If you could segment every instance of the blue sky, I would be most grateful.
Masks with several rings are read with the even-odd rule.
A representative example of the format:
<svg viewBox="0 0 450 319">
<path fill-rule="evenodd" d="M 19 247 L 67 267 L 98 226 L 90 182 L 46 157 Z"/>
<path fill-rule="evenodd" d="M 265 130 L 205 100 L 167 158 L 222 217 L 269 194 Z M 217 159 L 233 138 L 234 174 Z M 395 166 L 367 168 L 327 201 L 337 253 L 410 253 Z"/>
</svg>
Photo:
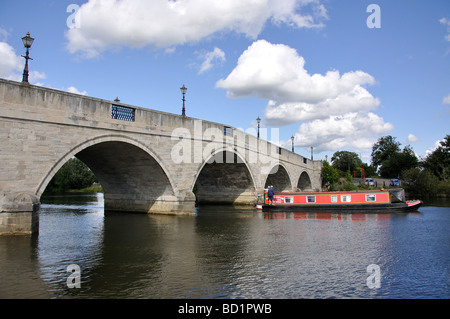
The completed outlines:
<svg viewBox="0 0 450 319">
<path fill-rule="evenodd" d="M 422 157 L 450 132 L 450 0 L 421 1 L 413 0 L 251 0 L 180 0 L 176 1 L 158 0 L 83 0 L 2 0 L 0 6 L 0 77 L 20 81 L 24 63 L 22 38 L 28 30 L 35 41 L 30 51 L 30 83 L 109 100 L 119 97 L 122 103 L 179 114 L 182 106 L 180 88 L 184 83 L 187 87 L 186 110 L 188 116 L 226 124 L 245 130 L 256 126 L 256 117 L 262 118 L 262 128 L 279 129 L 280 144 L 290 149 L 290 137 L 295 135 L 295 152 L 310 157 L 310 146 L 314 146 L 314 159 L 323 159 L 339 150 L 354 151 L 361 155 L 364 162 L 370 163 L 371 146 L 382 136 L 393 135 L 403 146 L 410 144 L 418 155 Z M 378 10 L 366 10 L 370 4 L 378 4 Z M 380 22 L 379 27 L 370 28 L 368 22 Z"/>
</svg>

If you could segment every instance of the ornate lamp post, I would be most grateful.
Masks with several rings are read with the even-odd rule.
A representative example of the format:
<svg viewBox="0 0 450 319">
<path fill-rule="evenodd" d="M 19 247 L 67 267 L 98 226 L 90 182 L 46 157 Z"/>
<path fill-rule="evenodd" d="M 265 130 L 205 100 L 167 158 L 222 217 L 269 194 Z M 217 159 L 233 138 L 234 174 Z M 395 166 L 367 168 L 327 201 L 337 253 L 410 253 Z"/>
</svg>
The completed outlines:
<svg viewBox="0 0 450 319">
<path fill-rule="evenodd" d="M 258 116 L 257 120 L 256 118 L 258 126 L 257 129 L 258 127 L 257 132 L 257 137 L 259 140 L 260 134 L 260 122 L 261 120 L 259 116 Z"/>
<path fill-rule="evenodd" d="M 31 59 L 31 60 L 33 59 L 29 57 L 29 49 L 32 45 L 34 40 L 34 38 L 30 37 L 30 35 L 28 31 L 26 36 L 22 38 L 23 43 L 26 49 L 26 56 L 21 56 L 24 57 L 26 61 L 24 70 L 23 74 L 23 78 L 22 82 L 27 83 L 28 83 L 28 74 L 29 76 L 28 67 L 28 60 Z"/>
<path fill-rule="evenodd" d="M 294 152 L 294 136 L 291 136 L 292 146 L 292 152 Z"/>
<path fill-rule="evenodd" d="M 182 110 L 182 116 L 184 117 L 186 116 L 185 111 L 185 96 L 187 89 L 184 84 L 183 85 L 180 89 L 183 97 L 182 99 L 183 103 Z"/>
</svg>

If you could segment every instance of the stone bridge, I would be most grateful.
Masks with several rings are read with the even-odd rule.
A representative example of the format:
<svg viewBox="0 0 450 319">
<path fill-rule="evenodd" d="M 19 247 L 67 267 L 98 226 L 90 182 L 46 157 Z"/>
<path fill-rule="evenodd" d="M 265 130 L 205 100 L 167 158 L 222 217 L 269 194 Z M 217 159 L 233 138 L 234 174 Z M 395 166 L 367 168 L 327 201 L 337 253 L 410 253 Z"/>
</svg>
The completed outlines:
<svg viewBox="0 0 450 319">
<path fill-rule="evenodd" d="M 41 196 L 54 175 L 70 158 L 76 157 L 85 163 L 95 174 L 104 190 L 105 211 L 113 211 L 176 214 L 195 214 L 195 204 L 218 204 L 255 205 L 257 193 L 262 193 L 268 185 L 273 185 L 276 191 L 304 191 L 319 190 L 321 185 L 320 173 L 322 165 L 320 161 L 312 161 L 256 136 L 256 132 L 253 128 L 246 132 L 226 125 L 124 104 L 117 101 L 108 101 L 37 86 L 0 79 L 0 234 L 31 234 L 38 231 L 38 215 Z"/>
</svg>

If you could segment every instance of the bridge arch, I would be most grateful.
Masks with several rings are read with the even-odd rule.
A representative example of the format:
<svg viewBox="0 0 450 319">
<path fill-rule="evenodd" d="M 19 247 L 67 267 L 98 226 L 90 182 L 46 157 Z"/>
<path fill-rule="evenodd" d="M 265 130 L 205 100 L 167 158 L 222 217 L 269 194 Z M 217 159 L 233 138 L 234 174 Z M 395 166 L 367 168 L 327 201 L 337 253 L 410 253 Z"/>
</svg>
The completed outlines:
<svg viewBox="0 0 450 319">
<path fill-rule="evenodd" d="M 195 189 L 196 200 L 198 204 L 253 204 L 256 198 L 254 194 L 256 189 L 255 182 L 252 172 L 242 156 L 238 152 L 223 148 L 217 150 L 204 161 L 199 168 L 191 188 Z"/>
<path fill-rule="evenodd" d="M 170 175 L 157 155 L 147 147 L 135 139 L 118 135 L 110 135 L 93 138 L 83 142 L 73 148 L 57 161 L 41 182 L 35 195 L 40 197 L 53 176 L 69 159 L 75 156 L 86 164 L 98 178 L 104 190 L 105 211 L 124 211 L 149 212 L 158 200 L 162 198 L 174 198 L 175 193 Z"/>
<path fill-rule="evenodd" d="M 279 163 L 275 165 L 267 176 L 264 188 L 266 188 L 269 186 L 273 186 L 273 187 L 276 192 L 287 191 L 291 191 L 292 189 L 292 185 L 290 177 L 288 171 L 284 165 L 280 163 Z"/>
<path fill-rule="evenodd" d="M 312 190 L 312 185 L 311 180 L 309 174 L 305 171 L 303 171 L 300 176 L 298 181 L 297 188 L 301 191 L 308 191 Z"/>
</svg>

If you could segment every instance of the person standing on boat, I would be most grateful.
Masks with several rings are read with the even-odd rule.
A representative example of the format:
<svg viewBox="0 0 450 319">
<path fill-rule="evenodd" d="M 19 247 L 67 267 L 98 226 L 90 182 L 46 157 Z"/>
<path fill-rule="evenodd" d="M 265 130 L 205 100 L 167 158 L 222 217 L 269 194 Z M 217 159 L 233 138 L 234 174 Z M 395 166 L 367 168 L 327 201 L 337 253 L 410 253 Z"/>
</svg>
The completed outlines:
<svg viewBox="0 0 450 319">
<path fill-rule="evenodd" d="M 268 189 L 268 193 L 269 205 L 273 205 L 274 197 L 274 191 L 273 186 L 269 186 Z"/>
</svg>

